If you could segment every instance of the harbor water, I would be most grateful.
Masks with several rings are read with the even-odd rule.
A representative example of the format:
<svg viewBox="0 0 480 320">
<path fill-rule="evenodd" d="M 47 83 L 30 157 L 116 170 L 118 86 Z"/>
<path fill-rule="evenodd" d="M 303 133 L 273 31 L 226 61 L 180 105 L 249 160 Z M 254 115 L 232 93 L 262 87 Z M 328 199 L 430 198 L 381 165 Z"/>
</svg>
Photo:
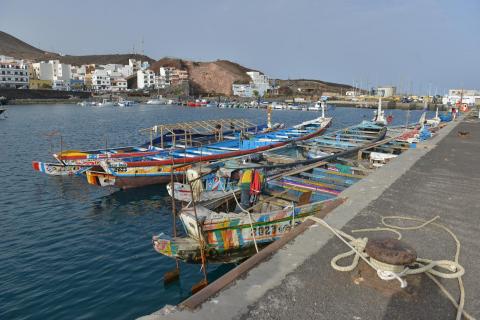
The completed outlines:
<svg viewBox="0 0 480 320">
<path fill-rule="evenodd" d="M 192 108 L 175 106 L 151 106 L 141 105 L 128 108 L 109 107 L 97 108 L 72 105 L 31 105 L 27 106 L 11 106 L 6 113 L 8 118 L 0 121 L 0 319 L 130 319 L 153 312 L 168 304 L 176 304 L 189 296 L 191 287 L 203 278 L 200 266 L 181 263 L 181 281 L 165 286 L 162 274 L 174 268 L 175 262 L 154 252 L 151 243 L 152 235 L 162 233 L 172 234 L 171 202 L 163 186 L 154 186 L 125 191 L 89 186 L 83 177 L 49 177 L 33 171 L 31 160 L 52 161 L 51 151 L 87 149 L 140 144 L 149 138 L 139 133 L 139 129 L 163 123 L 225 118 L 245 118 L 257 123 L 266 123 L 266 110 L 245 109 Z M 334 117 L 332 129 L 344 127 L 373 117 L 372 109 L 328 108 L 327 115 Z M 319 116 L 319 112 L 273 110 L 273 121 L 290 125 Z M 228 265 L 209 265 L 209 281 L 217 278 L 233 267 Z M 387 110 L 386 115 L 393 114 L 394 124 L 406 124 L 407 111 Z M 409 121 L 417 120 L 423 111 L 409 111 Z"/>
</svg>

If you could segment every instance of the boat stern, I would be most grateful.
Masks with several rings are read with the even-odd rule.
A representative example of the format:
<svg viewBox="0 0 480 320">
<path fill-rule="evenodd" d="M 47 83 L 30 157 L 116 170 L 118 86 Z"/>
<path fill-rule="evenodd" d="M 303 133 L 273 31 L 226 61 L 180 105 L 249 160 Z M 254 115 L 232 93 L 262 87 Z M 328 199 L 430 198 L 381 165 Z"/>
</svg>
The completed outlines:
<svg viewBox="0 0 480 320">
<path fill-rule="evenodd" d="M 105 173 L 93 171 L 88 170 L 90 171 L 86 171 L 86 174 L 87 182 L 92 185 L 101 186 L 103 187 L 108 186 L 114 186 L 115 184 L 115 176 Z"/>
</svg>

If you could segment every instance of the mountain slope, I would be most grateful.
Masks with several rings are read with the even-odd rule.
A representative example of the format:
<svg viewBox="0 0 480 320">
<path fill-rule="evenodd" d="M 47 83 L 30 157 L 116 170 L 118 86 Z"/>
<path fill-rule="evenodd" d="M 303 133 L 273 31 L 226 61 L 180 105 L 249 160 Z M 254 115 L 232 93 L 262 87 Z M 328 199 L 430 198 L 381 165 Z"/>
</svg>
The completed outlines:
<svg viewBox="0 0 480 320">
<path fill-rule="evenodd" d="M 232 84 L 236 82 L 249 83 L 250 78 L 245 72 L 252 70 L 230 61 L 224 60 L 220 60 L 209 62 L 201 62 L 170 58 L 163 58 L 152 64 L 151 69 L 158 73 L 159 67 L 175 67 L 175 68 L 188 71 L 192 94 L 213 94 L 232 95 Z"/>
<path fill-rule="evenodd" d="M 111 63 L 118 64 L 128 64 L 128 59 L 133 58 L 151 63 L 156 61 L 147 56 L 136 54 L 116 54 L 94 55 L 75 56 L 69 55 L 62 56 L 57 53 L 49 52 L 39 49 L 24 42 L 17 38 L 2 31 L 0 31 L 0 54 L 10 56 L 19 59 L 33 60 L 37 61 L 46 60 L 57 59 L 64 63 L 76 65 L 89 64 L 107 64 Z"/>
<path fill-rule="evenodd" d="M 57 54 L 53 53 L 47 52 L 32 46 L 0 30 L 0 54 L 10 56 L 21 59 L 35 59 L 44 57 Z"/>
</svg>

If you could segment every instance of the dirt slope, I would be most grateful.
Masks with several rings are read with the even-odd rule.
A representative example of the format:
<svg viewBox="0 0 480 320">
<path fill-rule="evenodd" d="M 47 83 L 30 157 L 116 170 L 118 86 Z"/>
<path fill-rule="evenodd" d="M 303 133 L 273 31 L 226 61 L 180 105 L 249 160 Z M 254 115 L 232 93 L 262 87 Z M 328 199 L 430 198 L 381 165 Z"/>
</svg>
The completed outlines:
<svg viewBox="0 0 480 320">
<path fill-rule="evenodd" d="M 68 55 L 62 56 L 57 53 L 49 52 L 39 49 L 28 44 L 15 37 L 0 30 L 0 54 L 3 55 L 11 56 L 18 59 L 23 59 L 39 61 L 43 60 L 56 59 L 60 60 L 62 62 L 75 65 L 88 64 L 106 64 L 110 63 L 123 64 L 128 64 L 128 59 L 130 58 L 139 59 L 143 61 L 147 61 L 151 63 L 156 61 L 146 56 L 135 54 L 116 54 L 94 55 L 76 56 Z"/>
</svg>

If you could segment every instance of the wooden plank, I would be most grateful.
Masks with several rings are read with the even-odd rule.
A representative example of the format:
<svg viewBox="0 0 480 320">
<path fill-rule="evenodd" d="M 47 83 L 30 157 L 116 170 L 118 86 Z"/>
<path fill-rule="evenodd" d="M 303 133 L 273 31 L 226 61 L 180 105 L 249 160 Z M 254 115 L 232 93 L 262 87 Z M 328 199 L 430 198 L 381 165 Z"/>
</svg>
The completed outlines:
<svg viewBox="0 0 480 320">
<path fill-rule="evenodd" d="M 278 178 L 280 177 L 284 177 L 300 173 L 301 172 L 307 171 L 314 168 L 327 164 L 329 162 L 324 161 L 320 161 L 306 166 L 302 166 L 301 168 L 294 169 L 286 172 L 275 175 L 267 178 L 267 181 L 273 180 Z"/>
<path fill-rule="evenodd" d="M 248 259 L 235 268 L 225 274 L 209 285 L 185 300 L 179 304 L 179 309 L 184 309 L 193 310 L 201 305 L 205 301 L 219 292 L 234 281 L 241 277 L 253 268 L 265 260 L 292 240 L 305 231 L 311 226 L 316 223 L 312 220 L 306 220 L 276 241 L 266 247 L 258 253 Z M 346 198 L 338 198 L 325 206 L 321 211 L 314 215 L 316 217 L 323 218 L 337 207 L 346 201 Z"/>
</svg>

